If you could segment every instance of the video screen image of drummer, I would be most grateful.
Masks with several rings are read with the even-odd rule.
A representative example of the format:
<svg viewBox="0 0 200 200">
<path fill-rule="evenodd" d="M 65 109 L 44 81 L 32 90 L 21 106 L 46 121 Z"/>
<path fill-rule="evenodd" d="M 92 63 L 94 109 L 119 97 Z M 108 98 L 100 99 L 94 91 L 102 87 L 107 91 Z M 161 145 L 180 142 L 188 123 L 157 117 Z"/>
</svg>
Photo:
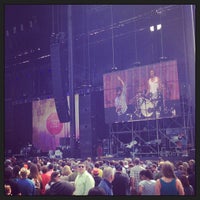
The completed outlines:
<svg viewBox="0 0 200 200">
<path fill-rule="evenodd" d="M 103 75 L 104 93 L 105 122 L 107 123 L 128 122 L 126 121 L 146 120 L 177 117 L 181 115 L 180 102 L 180 95 L 177 60 L 171 60 L 169 61 L 161 62 L 153 64 L 143 66 L 139 66 L 120 71 L 116 71 L 109 73 Z"/>
</svg>

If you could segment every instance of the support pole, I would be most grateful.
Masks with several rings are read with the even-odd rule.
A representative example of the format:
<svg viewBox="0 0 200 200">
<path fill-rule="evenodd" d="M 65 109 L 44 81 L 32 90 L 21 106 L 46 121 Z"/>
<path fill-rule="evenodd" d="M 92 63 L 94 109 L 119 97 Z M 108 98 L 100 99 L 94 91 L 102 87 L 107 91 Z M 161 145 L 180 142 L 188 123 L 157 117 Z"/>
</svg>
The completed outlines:
<svg viewBox="0 0 200 200">
<path fill-rule="evenodd" d="M 68 5 L 67 9 L 68 17 L 67 21 L 68 21 L 68 59 L 69 78 L 69 87 L 70 105 L 70 115 L 71 119 L 70 128 L 70 140 L 71 156 L 74 157 L 75 157 L 75 142 L 76 138 L 75 127 L 75 104 L 74 87 L 74 78 L 73 61 L 73 46 L 72 29 L 72 10 L 71 5 Z"/>
</svg>

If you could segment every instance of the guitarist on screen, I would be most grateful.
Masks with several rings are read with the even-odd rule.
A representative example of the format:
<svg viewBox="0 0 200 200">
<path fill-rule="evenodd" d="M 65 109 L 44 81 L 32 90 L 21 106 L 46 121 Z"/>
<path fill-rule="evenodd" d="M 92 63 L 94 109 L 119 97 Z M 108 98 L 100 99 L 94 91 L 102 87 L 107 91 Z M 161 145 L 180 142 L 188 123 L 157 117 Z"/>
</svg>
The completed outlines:
<svg viewBox="0 0 200 200">
<path fill-rule="evenodd" d="M 128 106 L 127 108 L 126 95 L 126 86 L 123 80 L 118 76 L 117 77 L 117 78 L 120 82 L 122 86 L 123 87 L 117 87 L 116 90 L 116 97 L 114 103 L 116 112 L 118 116 L 118 120 L 121 121 L 126 121 L 126 113 Z"/>
</svg>

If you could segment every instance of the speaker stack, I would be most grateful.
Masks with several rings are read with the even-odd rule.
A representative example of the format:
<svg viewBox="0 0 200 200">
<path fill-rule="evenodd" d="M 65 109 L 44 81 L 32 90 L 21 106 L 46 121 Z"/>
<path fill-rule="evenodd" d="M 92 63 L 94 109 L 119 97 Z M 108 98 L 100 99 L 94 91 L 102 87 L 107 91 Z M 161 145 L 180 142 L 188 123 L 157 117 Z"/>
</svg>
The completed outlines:
<svg viewBox="0 0 200 200">
<path fill-rule="evenodd" d="M 65 45 L 65 42 L 63 34 L 58 34 L 56 37 L 57 39 L 54 38 L 50 48 L 51 56 L 51 63 L 53 92 L 57 112 L 59 119 L 61 123 L 68 122 L 70 121 L 70 117 L 68 103 L 67 99 L 68 81 L 67 59 L 67 53 Z"/>
<path fill-rule="evenodd" d="M 80 126 L 80 146 L 81 158 L 83 158 L 92 157 L 93 151 L 93 139 L 92 120 L 92 113 L 91 98 L 91 94 L 87 94 L 89 95 L 80 96 L 79 101 L 79 116 L 80 116 L 79 120 Z"/>
</svg>

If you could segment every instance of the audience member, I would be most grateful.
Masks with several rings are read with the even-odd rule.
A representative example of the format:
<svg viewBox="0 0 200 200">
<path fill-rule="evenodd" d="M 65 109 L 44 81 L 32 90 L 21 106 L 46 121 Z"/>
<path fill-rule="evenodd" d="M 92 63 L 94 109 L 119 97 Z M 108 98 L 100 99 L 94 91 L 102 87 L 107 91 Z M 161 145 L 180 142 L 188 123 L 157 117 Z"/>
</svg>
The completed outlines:
<svg viewBox="0 0 200 200">
<path fill-rule="evenodd" d="M 100 187 L 96 187 L 98 186 L 91 188 L 88 193 L 88 196 L 95 196 L 106 195 L 105 191 Z"/>
<path fill-rule="evenodd" d="M 85 163 L 81 162 L 80 162 L 78 166 L 78 174 L 76 178 L 74 183 L 75 187 L 74 195 L 87 195 L 89 190 L 95 186 L 95 182 L 93 177 L 86 169 Z"/>
<path fill-rule="evenodd" d="M 174 171 L 176 176 L 178 177 L 176 178 L 180 178 L 182 175 L 186 175 L 186 173 L 182 164 L 178 165 L 178 166 L 177 170 Z"/>
<path fill-rule="evenodd" d="M 196 190 L 196 177 L 195 173 L 196 175 L 195 170 L 196 170 L 195 167 L 195 162 L 192 167 L 191 165 L 190 168 L 188 170 L 188 179 L 190 186 L 191 184 L 194 190 L 194 194 Z"/>
<path fill-rule="evenodd" d="M 29 178 L 33 181 L 35 188 L 35 195 L 39 195 L 41 194 L 42 186 L 43 186 L 42 183 L 42 178 L 40 173 L 38 169 L 38 166 L 36 164 L 32 163 L 30 167 L 30 171 Z"/>
<path fill-rule="evenodd" d="M 155 189 L 156 195 L 184 195 L 184 190 L 183 186 L 181 182 L 176 176 L 174 172 L 174 164 L 169 161 L 164 161 L 161 168 L 162 173 L 162 177 L 156 181 Z"/>
<path fill-rule="evenodd" d="M 73 163 L 72 167 L 71 165 L 72 172 L 69 176 L 68 174 L 68 181 L 74 184 L 74 182 L 78 174 L 78 164 L 77 163 Z"/>
<path fill-rule="evenodd" d="M 8 185 L 4 184 L 4 194 L 7 196 L 12 196 L 12 190 L 10 185 Z"/>
<path fill-rule="evenodd" d="M 6 158 L 4 162 L 4 194 L 10 196 L 23 195 L 36 195 L 34 186 L 31 182 L 34 176 L 33 174 L 40 174 L 42 181 L 41 183 L 42 187 L 40 194 L 43 195 L 74 195 L 76 189 L 75 184 L 75 180 L 78 175 L 84 179 L 78 166 L 81 165 L 80 158 L 65 158 L 63 159 L 51 158 L 44 156 L 40 157 L 20 158 L 22 157 L 16 159 L 13 155 L 11 158 Z M 195 180 L 196 179 L 195 172 L 195 161 L 192 159 L 186 159 L 173 162 L 169 162 L 172 164 L 171 168 L 166 166 L 167 161 L 162 158 L 154 160 L 146 160 L 144 159 L 139 161 L 139 166 L 145 169 L 147 169 L 139 172 L 140 176 L 138 188 L 138 192 L 132 189 L 132 184 L 129 185 L 131 192 L 124 195 L 132 195 L 136 194 L 141 195 L 153 195 L 153 189 L 146 191 L 146 185 L 149 187 L 154 185 L 148 184 L 150 180 L 156 179 L 155 189 L 155 195 L 196 195 Z M 82 172 L 89 170 L 89 173 L 92 177 L 94 183 L 85 195 L 122 195 L 118 194 L 124 188 L 125 184 L 121 187 L 117 186 L 118 189 L 116 194 L 114 185 L 116 182 L 121 184 L 123 181 L 118 178 L 124 173 L 121 170 L 122 164 L 126 169 L 129 180 L 131 179 L 130 175 L 132 170 L 132 179 L 133 177 L 133 168 L 138 166 L 132 158 L 126 158 L 123 160 L 112 159 L 114 160 L 106 159 L 96 160 L 94 163 L 89 157 L 83 164 L 88 166 Z M 146 170 L 151 170 L 153 177 L 149 176 L 144 174 Z M 80 186 L 79 184 L 78 188 L 84 187 L 79 180 Z M 63 177 L 63 182 L 60 177 L 61 173 Z M 49 190 L 45 191 L 45 186 Z M 51 176 L 46 175 L 50 172 Z M 173 164 L 175 164 L 176 168 L 175 169 Z M 94 164 L 95 167 L 91 169 Z M 95 177 L 100 180 L 97 181 Z M 69 188 L 65 190 L 64 188 Z M 193 190 L 192 192 L 191 186 Z"/>
<path fill-rule="evenodd" d="M 130 170 L 131 186 L 131 194 L 133 195 L 137 195 L 138 193 L 139 184 L 140 180 L 140 171 L 145 170 L 145 168 L 141 166 L 140 161 L 140 159 L 139 158 L 135 158 L 134 161 L 134 165 Z"/>
<path fill-rule="evenodd" d="M 53 173 L 52 171 L 50 182 L 49 180 L 48 185 L 47 183 L 45 187 L 46 193 L 47 193 L 49 189 L 50 189 L 52 185 L 60 180 L 60 173 L 58 171 L 54 171 Z"/>
<path fill-rule="evenodd" d="M 6 159 L 4 163 L 5 168 L 9 168 L 9 169 L 13 170 L 12 161 L 10 159 Z"/>
<path fill-rule="evenodd" d="M 98 169 L 99 172 L 98 176 L 102 177 L 103 173 L 103 171 L 100 167 L 100 162 L 95 162 L 94 167 Z"/>
<path fill-rule="evenodd" d="M 95 181 L 95 187 L 99 185 L 99 184 L 102 179 L 99 175 L 99 171 L 98 168 L 95 168 L 92 170 L 92 174 Z"/>
<path fill-rule="evenodd" d="M 72 175 L 72 172 L 70 168 L 70 166 L 66 165 L 62 168 L 60 180 L 64 181 L 68 181 L 68 178 L 71 173 Z"/>
<path fill-rule="evenodd" d="M 34 181 L 31 181 L 28 177 L 30 173 L 31 172 L 27 169 L 23 167 L 20 170 L 20 177 L 22 177 L 18 180 L 17 184 L 19 188 L 19 190 L 22 196 L 31 196 L 35 195 L 35 186 L 33 182 Z"/>
<path fill-rule="evenodd" d="M 153 178 L 153 175 L 151 171 L 147 169 L 145 170 L 140 171 L 140 176 L 141 182 L 140 180 L 139 185 L 138 194 L 141 195 L 155 195 L 155 186 L 156 182 Z"/>
<path fill-rule="evenodd" d="M 181 177 L 180 175 L 180 180 L 183 186 L 185 195 L 194 195 L 194 190 L 192 186 L 192 185 L 189 184 L 189 181 L 186 175 L 182 175 Z"/>
<path fill-rule="evenodd" d="M 50 179 L 52 172 L 53 174 L 54 169 L 54 165 L 51 163 L 49 163 L 47 167 L 48 167 L 48 171 L 47 171 L 46 175 L 49 176 Z"/>
<path fill-rule="evenodd" d="M 159 171 L 156 163 L 153 163 L 151 167 L 151 171 L 153 175 L 153 179 L 156 180 L 156 178 L 159 174 Z"/>
<path fill-rule="evenodd" d="M 15 183 L 16 182 L 20 179 L 19 170 L 20 172 L 20 166 L 19 165 L 15 165 L 13 168 L 12 179 Z"/>
<path fill-rule="evenodd" d="M 125 173 L 121 171 L 123 170 L 121 165 L 119 164 L 118 163 L 115 167 L 116 171 L 115 170 L 114 180 L 112 181 L 113 191 L 113 195 L 130 195 L 130 180 L 129 176 Z"/>
<path fill-rule="evenodd" d="M 21 195 L 19 188 L 17 184 L 17 182 L 12 179 L 12 168 L 7 167 L 4 172 L 4 183 L 7 187 L 6 186 L 7 190 L 7 193 L 9 193 L 9 195 L 13 195 L 13 196 L 17 195 Z M 10 186 L 10 191 L 9 189 Z"/>
<path fill-rule="evenodd" d="M 55 183 L 51 185 L 51 187 L 47 190 L 46 195 L 64 195 L 62 196 L 67 195 L 72 196 L 74 191 L 75 191 L 75 189 L 74 185 L 67 181 L 59 181 L 55 182 Z"/>
<path fill-rule="evenodd" d="M 106 167 L 105 168 L 104 166 L 102 179 L 98 186 L 99 187 L 100 187 L 105 191 L 106 195 L 113 195 L 112 184 L 113 179 L 114 181 L 114 169 L 112 167 L 108 166 Z"/>
<path fill-rule="evenodd" d="M 45 188 L 45 187 L 49 182 L 51 178 L 46 174 L 48 170 L 47 166 L 45 165 L 41 167 L 41 171 L 42 185 L 41 194 L 44 195 L 46 191 Z"/>
</svg>

